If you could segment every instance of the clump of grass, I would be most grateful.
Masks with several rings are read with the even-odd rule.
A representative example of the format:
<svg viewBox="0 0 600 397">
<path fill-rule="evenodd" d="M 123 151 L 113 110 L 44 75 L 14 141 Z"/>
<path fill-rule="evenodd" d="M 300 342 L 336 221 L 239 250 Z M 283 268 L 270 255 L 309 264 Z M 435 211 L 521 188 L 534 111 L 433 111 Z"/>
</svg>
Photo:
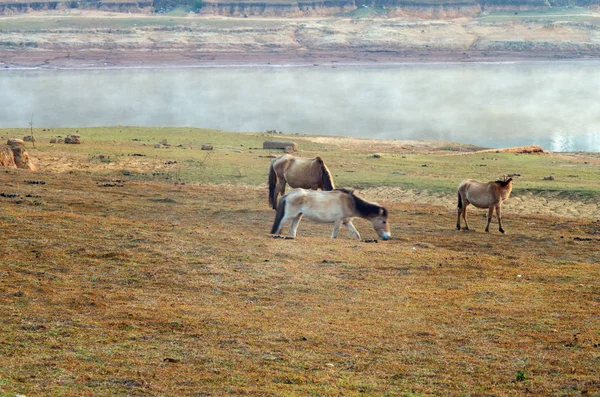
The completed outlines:
<svg viewBox="0 0 600 397">
<path fill-rule="evenodd" d="M 515 376 L 515 380 L 520 382 L 525 380 L 529 378 L 528 377 L 524 370 L 518 370 Z"/>
</svg>

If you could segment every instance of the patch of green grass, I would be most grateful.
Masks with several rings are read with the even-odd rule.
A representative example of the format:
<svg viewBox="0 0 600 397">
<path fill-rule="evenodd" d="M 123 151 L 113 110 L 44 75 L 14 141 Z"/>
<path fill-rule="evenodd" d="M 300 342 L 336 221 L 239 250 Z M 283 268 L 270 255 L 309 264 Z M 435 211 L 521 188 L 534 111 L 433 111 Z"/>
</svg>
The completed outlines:
<svg viewBox="0 0 600 397">
<path fill-rule="evenodd" d="M 529 378 L 528 377 L 524 370 L 518 370 L 515 376 L 515 380 L 520 382 L 525 380 Z"/>
<path fill-rule="evenodd" d="M 298 156 L 308 157 L 321 156 L 331 171 L 337 186 L 359 189 L 383 187 L 397 187 L 444 195 L 454 195 L 459 182 L 468 178 L 484 181 L 499 180 L 505 175 L 516 174 L 513 191 L 516 196 L 528 193 L 590 202 L 600 197 L 599 168 L 597 164 L 588 162 L 574 154 L 534 155 L 486 152 L 463 153 L 442 149 L 455 146 L 440 146 L 441 153 L 414 152 L 396 148 L 384 153 L 381 158 L 373 158 L 372 152 L 313 142 L 308 136 L 258 133 L 233 133 L 215 130 L 194 128 L 154 128 L 117 126 L 113 127 L 44 130 L 36 129 L 33 134 L 39 139 L 35 150 L 49 154 L 72 153 L 94 159 L 97 163 L 110 165 L 103 173 L 112 173 L 119 177 L 124 172 L 136 180 L 168 180 L 172 182 L 263 185 L 267 183 L 267 172 L 272 156 L 280 155 L 283 151 L 262 149 L 263 141 L 272 139 L 289 140 L 299 143 Z M 47 144 L 50 137 L 63 136 L 77 132 L 81 135 L 82 145 Z M 1 129 L 0 134 L 7 136 L 22 136 L 28 133 L 28 129 Z M 135 169 L 136 161 L 155 164 L 157 171 L 139 171 Z M 157 149 L 155 145 L 165 139 L 169 147 Z M 200 150 L 205 143 L 214 146 L 213 151 Z M 555 180 L 544 180 L 551 175 Z"/>
<path fill-rule="evenodd" d="M 477 20 L 483 23 L 516 22 L 539 22 L 544 23 L 558 21 L 567 22 L 590 22 L 597 23 L 600 21 L 600 17 L 592 12 L 589 8 L 583 7 L 552 7 L 552 8 L 532 10 L 504 11 L 486 11 L 478 16 Z"/>
<path fill-rule="evenodd" d="M 176 7 L 169 11 L 162 15 L 164 15 L 168 17 L 184 17 L 188 15 L 189 14 L 189 10 L 185 7 L 180 6 L 182 7 Z"/>
<path fill-rule="evenodd" d="M 154 28 L 174 28 L 178 27 L 204 29 L 225 29 L 246 27 L 259 29 L 266 28 L 276 28 L 286 25 L 282 21 L 266 19 L 262 20 L 222 19 L 199 19 L 190 17 L 185 9 L 179 8 L 167 14 L 156 14 L 142 17 L 133 15 L 126 18 L 105 16 L 93 17 L 82 17 L 77 15 L 51 16 L 40 18 L 31 17 L 5 18 L 0 18 L 0 30 L 30 32 L 38 32 L 71 29 L 78 31 L 97 29 L 107 30 L 112 29 L 115 34 L 120 33 L 119 30 Z"/>
<path fill-rule="evenodd" d="M 372 7 L 368 6 L 368 7 L 363 6 L 359 7 L 355 10 L 342 14 L 342 16 L 349 17 L 353 19 L 374 18 L 382 17 L 388 14 L 389 10 L 388 10 L 383 7 Z"/>
</svg>

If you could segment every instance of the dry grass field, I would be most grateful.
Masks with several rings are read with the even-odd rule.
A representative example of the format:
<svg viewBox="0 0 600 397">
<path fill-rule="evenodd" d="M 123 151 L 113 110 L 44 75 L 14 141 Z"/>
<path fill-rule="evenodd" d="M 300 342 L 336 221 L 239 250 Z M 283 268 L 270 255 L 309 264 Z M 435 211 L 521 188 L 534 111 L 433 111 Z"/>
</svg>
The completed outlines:
<svg viewBox="0 0 600 397">
<path fill-rule="evenodd" d="M 274 215 L 267 202 L 266 170 L 271 152 L 255 149 L 265 134 L 229 134 L 199 130 L 168 135 L 174 141 L 170 149 L 155 149 L 151 146 L 170 131 L 117 128 L 81 130 L 83 145 L 49 145 L 48 137 L 69 131 L 38 131 L 36 148 L 27 147 L 41 169 L 37 174 L 14 169 L 0 170 L 0 396 L 214 396 L 237 395 L 276 396 L 600 396 L 600 218 L 589 215 L 554 216 L 550 211 L 527 214 L 527 197 L 542 197 L 548 204 L 559 189 L 567 205 L 578 200 L 598 201 L 600 159 L 591 155 L 497 156 L 488 167 L 472 167 L 483 162 L 481 154 L 456 154 L 456 150 L 474 150 L 465 146 L 427 143 L 343 145 L 316 143 L 305 137 L 286 137 L 300 142 L 300 155 L 323 154 L 341 186 L 362 187 L 366 195 L 377 185 L 389 189 L 417 190 L 423 195 L 446 197 L 464 177 L 494 178 L 517 169 L 523 171 L 515 183 L 515 198 L 521 206 L 505 207 L 504 226 L 509 234 L 500 235 L 494 222 L 490 234 L 484 233 L 485 211 L 470 211 L 472 231 L 456 231 L 453 207 L 392 199 L 380 202 L 390 209 L 392 240 L 374 243 L 352 240 L 345 230 L 337 240 L 330 240 L 331 226 L 302 221 L 296 240 L 276 239 L 268 234 Z M 540 188 L 543 172 L 558 175 L 553 191 Z M 355 222 L 365 239 L 377 237 L 367 222 Z M 0 130 L 0 135 L 23 136 L 24 130 Z M 373 165 L 373 149 L 383 151 L 380 165 Z M 215 152 L 199 151 L 199 143 L 215 144 Z M 392 179 L 392 171 L 401 167 L 404 179 Z M 415 181 L 421 180 L 429 191 L 419 190 Z M 387 179 L 378 174 L 384 168 Z"/>
</svg>

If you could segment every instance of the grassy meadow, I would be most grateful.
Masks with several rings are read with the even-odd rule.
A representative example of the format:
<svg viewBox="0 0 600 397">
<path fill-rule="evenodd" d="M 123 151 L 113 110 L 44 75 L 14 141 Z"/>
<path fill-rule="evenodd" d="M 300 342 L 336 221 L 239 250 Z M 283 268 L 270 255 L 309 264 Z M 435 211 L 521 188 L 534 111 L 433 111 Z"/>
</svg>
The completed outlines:
<svg viewBox="0 0 600 397">
<path fill-rule="evenodd" d="M 214 396 L 237 395 L 278 396 L 600 396 L 600 300 L 599 271 L 600 218 L 556 216 L 547 211 L 533 214 L 504 210 L 505 235 L 499 235 L 496 222 L 484 233 L 485 211 L 470 210 L 471 232 L 455 230 L 455 212 L 451 207 L 411 202 L 382 202 L 390 211 L 392 240 L 368 243 L 351 239 L 347 230 L 331 241 L 331 226 L 301 221 L 296 240 L 276 239 L 268 234 L 274 215 L 267 201 L 267 169 L 274 151 L 261 149 L 265 138 L 295 140 L 303 157 L 322 156 L 340 187 L 415 190 L 422 194 L 453 197 L 459 181 L 468 177 L 489 181 L 507 174 L 518 174 L 510 201 L 534 196 L 596 205 L 600 190 L 600 156 L 586 153 L 531 155 L 475 151 L 474 147 L 453 143 L 329 139 L 323 144 L 308 136 L 255 133 L 242 134 L 189 128 L 79 128 L 82 145 L 49 144 L 50 138 L 77 132 L 73 129 L 33 130 L 38 142 L 26 146 L 41 171 L 32 173 L 14 168 L 0 171 L 0 396 Z M 365 240 L 377 237 L 369 224 L 362 220 L 354 222 Z M 29 135 L 27 129 L 0 129 L 2 138 Z M 213 151 L 200 150 L 203 143 L 215 146 Z M 169 148 L 153 147 L 166 138 Z"/>
</svg>

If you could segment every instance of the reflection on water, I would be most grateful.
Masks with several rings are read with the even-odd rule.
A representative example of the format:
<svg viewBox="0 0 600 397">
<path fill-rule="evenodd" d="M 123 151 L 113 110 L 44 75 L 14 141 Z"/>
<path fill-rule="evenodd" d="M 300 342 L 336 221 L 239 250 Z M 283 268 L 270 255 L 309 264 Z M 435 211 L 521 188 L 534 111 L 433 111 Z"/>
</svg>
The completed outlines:
<svg viewBox="0 0 600 397">
<path fill-rule="evenodd" d="M 33 113 L 37 127 L 77 127 L 115 125 L 163 126 L 193 126 L 235 131 L 262 131 L 274 129 L 292 133 L 322 134 L 393 139 L 439 139 L 495 147 L 539 144 L 552 151 L 600 151 L 600 112 L 595 110 L 600 102 L 600 68 L 598 63 L 567 62 L 561 63 L 471 64 L 414 64 L 374 67 L 299 67 L 291 68 L 263 67 L 230 68 L 45 71 L 0 70 L 0 127 L 27 127 Z"/>
</svg>

